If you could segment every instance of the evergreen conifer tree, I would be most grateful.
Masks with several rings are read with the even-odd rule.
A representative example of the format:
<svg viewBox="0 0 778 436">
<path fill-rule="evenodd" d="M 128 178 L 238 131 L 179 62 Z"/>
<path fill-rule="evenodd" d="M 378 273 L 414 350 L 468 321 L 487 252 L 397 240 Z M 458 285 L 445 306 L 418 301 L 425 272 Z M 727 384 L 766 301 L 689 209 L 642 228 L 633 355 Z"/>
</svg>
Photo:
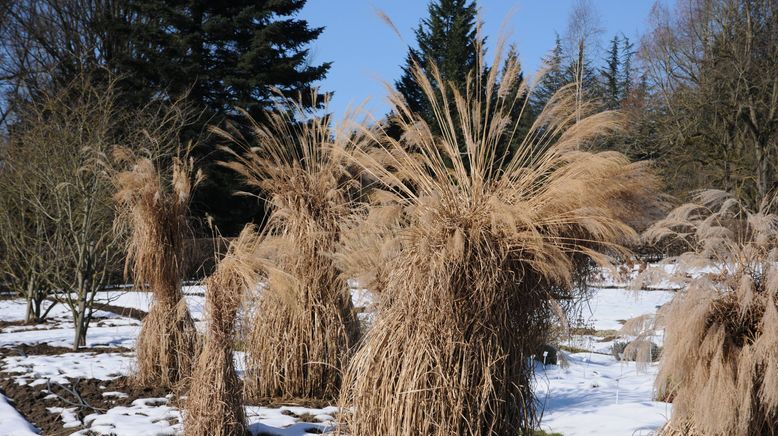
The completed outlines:
<svg viewBox="0 0 778 436">
<path fill-rule="evenodd" d="M 606 108 L 613 110 L 618 108 L 623 97 L 622 90 L 622 75 L 621 63 L 622 59 L 620 51 L 620 38 L 616 34 L 611 41 L 607 56 L 605 65 L 601 72 L 603 80 L 604 101 Z"/>
<path fill-rule="evenodd" d="M 405 63 L 402 68 L 403 74 L 395 84 L 396 89 L 400 92 L 414 111 L 419 114 L 432 125 L 437 125 L 433 121 L 433 114 L 429 103 L 424 96 L 413 74 L 414 65 L 418 64 L 421 69 L 428 73 L 433 64 L 437 66 L 443 79 L 464 86 L 467 75 L 475 67 L 479 53 L 484 41 L 477 41 L 477 8 L 474 1 L 466 0 L 435 0 L 428 5 L 428 17 L 422 20 L 415 33 L 418 49 L 410 48 Z"/>
</svg>

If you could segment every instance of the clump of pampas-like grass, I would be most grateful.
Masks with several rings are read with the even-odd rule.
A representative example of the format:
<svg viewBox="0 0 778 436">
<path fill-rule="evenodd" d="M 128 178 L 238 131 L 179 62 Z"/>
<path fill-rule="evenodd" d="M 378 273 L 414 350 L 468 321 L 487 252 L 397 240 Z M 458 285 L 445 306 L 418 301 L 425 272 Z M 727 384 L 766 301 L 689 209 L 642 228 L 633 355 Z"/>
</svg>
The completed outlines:
<svg viewBox="0 0 778 436">
<path fill-rule="evenodd" d="M 258 240 L 258 234 L 255 226 L 247 226 L 236 240 L 231 243 L 228 253 L 218 264 L 215 272 L 206 281 L 206 314 L 208 322 L 208 328 L 203 348 L 196 365 L 186 403 L 184 428 L 187 435 L 246 435 L 247 427 L 243 403 L 242 387 L 235 370 L 233 357 L 236 319 L 242 300 L 247 291 L 256 286 L 258 277 L 254 253 Z"/>
<path fill-rule="evenodd" d="M 404 222 L 395 241 L 401 245 L 383 285 L 384 304 L 348 368 L 340 404 L 351 411 L 342 415 L 348 434 L 443 435 L 525 434 L 537 426 L 536 402 L 532 392 L 533 364 L 530 358 L 543 344 L 562 300 L 574 295 L 577 272 L 588 267 L 590 260 L 607 263 L 607 255 L 627 254 L 621 245 L 636 238 L 635 232 L 622 221 L 632 214 L 622 206 L 653 196 L 656 181 L 645 164 L 633 164 L 616 152 L 588 153 L 582 147 L 619 126 L 617 114 L 603 113 L 587 116 L 588 105 L 575 102 L 574 92 L 567 87 L 550 102 L 525 138 L 515 138 L 520 120 L 510 117 L 528 90 L 517 82 L 520 66 L 510 58 L 503 69 L 478 67 L 465 84 L 444 83 L 434 65 L 428 78 L 417 65 L 413 73 L 434 110 L 436 126 L 427 125 L 397 93 L 391 95 L 395 120 L 403 136 L 398 141 L 380 127 L 363 130 L 376 147 L 356 147 L 349 155 L 384 187 L 377 195 L 383 207 L 393 205 L 401 208 Z M 505 144 L 517 144 L 512 152 L 497 156 L 496 150 L 510 150 Z M 500 65 L 498 54 L 492 65 Z"/>
<path fill-rule="evenodd" d="M 330 129 L 327 117 L 319 116 L 296 101 L 285 101 L 278 110 L 268 113 L 264 123 L 252 122 L 250 139 L 220 130 L 216 132 L 237 144 L 257 144 L 242 154 L 233 152 L 234 161 L 224 164 L 240 174 L 248 187 L 266 197 L 271 211 L 258 252 L 261 259 L 265 282 L 255 307 L 255 316 L 246 340 L 245 392 L 248 399 L 256 401 L 268 398 L 307 398 L 332 399 L 337 397 L 341 383 L 341 372 L 359 335 L 359 325 L 345 280 L 332 257 L 339 243 L 341 221 L 351 214 L 351 195 L 360 183 L 348 173 L 342 151 L 355 138 L 343 128 Z"/>
<path fill-rule="evenodd" d="M 673 401 L 673 417 L 661 433 L 667 435 L 773 435 L 778 433 L 778 277 L 778 216 L 774 213 L 776 198 L 765 200 L 757 212 L 750 211 L 724 191 L 709 190 L 699 193 L 693 202 L 678 207 L 665 218 L 647 230 L 644 236 L 650 243 L 670 239 L 685 244 L 688 251 L 672 260 L 678 270 L 676 275 L 689 277 L 686 289 L 676 296 L 665 315 L 666 336 L 657 388 L 661 395 Z"/>
<path fill-rule="evenodd" d="M 199 349 L 199 339 L 181 289 L 184 260 L 184 239 L 188 233 L 188 207 L 192 189 L 202 178 L 200 171 L 194 174 L 192 159 L 173 157 L 169 177 L 163 177 L 151 159 L 144 157 L 136 159 L 125 150 L 118 150 L 117 159 L 133 162 L 131 169 L 115 174 L 115 180 L 118 190 L 114 197 L 120 207 L 119 222 L 129 226 L 130 232 L 126 269 L 131 272 L 136 288 L 152 292 L 153 300 L 148 315 L 144 318 L 137 342 L 137 370 L 133 378 L 142 385 L 174 386 L 189 376 Z"/>
</svg>

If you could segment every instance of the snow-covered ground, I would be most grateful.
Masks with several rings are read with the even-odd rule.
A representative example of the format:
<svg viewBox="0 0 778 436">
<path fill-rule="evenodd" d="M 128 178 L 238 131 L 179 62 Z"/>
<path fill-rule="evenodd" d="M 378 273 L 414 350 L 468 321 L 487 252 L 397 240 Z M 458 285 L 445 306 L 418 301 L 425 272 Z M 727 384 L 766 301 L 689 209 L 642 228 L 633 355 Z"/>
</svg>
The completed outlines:
<svg viewBox="0 0 778 436">
<path fill-rule="evenodd" d="M 14 407 L 9 404 L 7 399 L 4 395 L 0 395 L 0 429 L 2 429 L 4 433 L 2 434 L 9 436 L 25 436 L 38 434 L 37 429 L 33 426 L 18 413 Z"/>
<path fill-rule="evenodd" d="M 565 355 L 569 365 L 565 368 L 555 365 L 539 366 L 536 383 L 538 399 L 545 405 L 541 428 L 564 435 L 649 435 L 663 425 L 669 417 L 671 404 L 653 401 L 653 386 L 657 370 L 656 363 L 639 369 L 635 362 L 617 362 L 613 356 L 594 353 L 577 353 Z"/>
<path fill-rule="evenodd" d="M 619 362 L 608 353 L 614 341 L 613 334 L 625 320 L 639 315 L 656 313 L 657 308 L 671 299 L 675 291 L 650 290 L 634 291 L 623 288 L 621 282 L 610 279 L 600 283 L 606 287 L 594 289 L 577 322 L 588 329 L 586 335 L 573 336 L 567 344 L 588 352 L 562 353 L 568 365 L 537 365 L 536 395 L 543 405 L 542 429 L 566 435 L 649 435 L 666 421 L 670 413 L 670 404 L 653 401 L 656 364 L 638 368 L 634 362 Z M 15 383 L 44 389 L 53 384 L 67 385 L 73 379 L 109 380 L 132 373 L 134 365 L 133 352 L 113 352 L 91 353 L 85 352 L 43 356 L 8 355 L 0 360 L 0 370 Z M 75 408 L 51 407 L 48 412 L 59 416 L 65 432 L 72 431 L 76 434 L 154 435 L 161 434 L 182 434 L 181 412 L 169 395 L 165 398 L 139 398 L 131 403 L 78 417 Z M 252 433 L 294 436 L 326 433 L 334 428 L 336 408 L 313 409 L 298 407 L 271 408 L 247 406 L 246 411 Z M 0 330 L 0 347 L 40 344 L 69 347 L 73 339 L 71 314 L 63 306 L 53 308 L 49 323 L 38 325 L 10 325 Z M 88 332 L 87 346 L 133 348 L 140 326 L 140 321 L 103 311 Z M 0 395 L 0 434 L 27 435 L 36 430 L 4 398 Z M 117 306 L 148 310 L 151 300 L 149 294 L 123 290 L 104 293 L 99 300 Z M 0 300 L 0 321 L 20 321 L 26 308 L 21 300 Z M 203 287 L 188 287 L 185 291 L 186 299 L 195 319 L 203 320 Z M 354 299 L 357 306 L 370 306 L 370 296 L 355 289 Z M 236 352 L 236 363 L 241 373 L 243 354 Z M 121 392 L 104 392 L 121 398 Z M 611 337 L 603 338 L 606 331 Z"/>
</svg>

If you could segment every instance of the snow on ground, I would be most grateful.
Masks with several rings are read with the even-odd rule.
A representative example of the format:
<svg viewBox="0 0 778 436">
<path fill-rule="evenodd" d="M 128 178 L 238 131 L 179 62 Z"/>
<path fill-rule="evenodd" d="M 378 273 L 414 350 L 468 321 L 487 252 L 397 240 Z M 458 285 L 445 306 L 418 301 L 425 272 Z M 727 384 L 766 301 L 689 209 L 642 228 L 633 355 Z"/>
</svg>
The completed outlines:
<svg viewBox="0 0 778 436">
<path fill-rule="evenodd" d="M 99 302 L 121 307 L 135 308 L 148 313 L 152 300 L 152 294 L 148 292 L 143 292 L 128 290 L 115 290 L 99 293 L 96 299 Z M 190 313 L 195 320 L 203 320 L 205 302 L 204 288 L 199 286 L 189 286 L 184 288 L 184 297 L 187 303 Z"/>
<path fill-rule="evenodd" d="M 657 368 L 655 364 L 638 372 L 635 363 L 618 363 L 609 353 L 614 338 L 604 339 L 596 335 L 577 335 L 568 343 L 591 352 L 565 355 L 570 366 L 538 366 L 536 385 L 538 398 L 544 403 L 542 429 L 568 435 L 647 435 L 662 425 L 670 415 L 670 405 L 653 401 L 653 386 Z M 94 378 L 106 380 L 131 373 L 134 363 L 133 353 L 66 353 L 55 356 L 14 356 L 1 359 L 0 369 L 13 376 L 17 382 L 46 388 L 46 383 L 66 383 L 68 378 Z M 74 408 L 52 408 L 51 413 L 57 414 L 74 432 L 83 424 L 90 427 L 75 434 L 105 434 L 128 435 L 178 434 L 182 432 L 180 410 L 166 398 L 137 399 L 129 406 L 120 406 L 78 419 Z M 674 296 L 674 291 L 651 290 L 635 291 L 612 287 L 623 284 L 612 280 L 593 290 L 588 304 L 584 306 L 580 323 L 597 331 L 619 330 L 622 321 L 635 316 L 652 313 Z M 272 408 L 247 406 L 246 411 L 252 433 L 288 436 L 319 434 L 333 430 L 337 408 L 311 409 L 299 407 Z M 72 319 L 69 311 L 62 305 L 51 310 L 52 319 L 47 324 L 7 326 L 0 331 L 0 346 L 9 347 L 24 343 L 70 347 L 73 339 Z M 88 331 L 87 346 L 133 347 L 140 327 L 139 321 L 107 312 L 98 312 L 99 317 Z M 100 294 L 100 301 L 116 306 L 148 310 L 152 299 L 148 293 L 119 290 Z M 0 426 L 21 435 L 31 434 L 32 428 L 0 395 Z M 25 304 L 20 300 L 0 300 L 0 321 L 18 321 L 24 318 Z M 186 299 L 195 319 L 202 319 L 204 300 L 203 287 L 194 286 L 185 288 Z M 355 287 L 352 293 L 356 305 L 370 307 L 371 296 Z M 240 374 L 243 367 L 243 353 L 236 353 L 236 365 Z"/>
<path fill-rule="evenodd" d="M 74 339 L 74 332 L 72 323 L 68 322 L 64 327 L 60 328 L 23 330 L 6 332 L 4 328 L 0 334 L 0 346 L 7 347 L 16 346 L 22 344 L 46 344 L 61 347 L 71 347 Z M 117 325 L 100 327 L 95 325 L 88 329 L 86 343 L 87 347 L 134 347 L 135 341 L 141 325 L 138 321 L 125 319 Z"/>
<path fill-rule="evenodd" d="M 251 433 L 260 435 L 267 434 L 282 436 L 298 436 L 316 434 L 320 434 L 334 430 L 335 419 L 333 415 L 338 411 L 338 407 L 328 407 L 321 409 L 285 406 L 280 408 L 271 408 L 247 406 L 246 413 Z M 292 415 L 312 417 L 320 423 L 299 422 L 299 418 Z"/>
<path fill-rule="evenodd" d="M 656 313 L 658 307 L 670 301 L 676 293 L 675 291 L 634 291 L 616 288 L 594 288 L 589 300 L 583 304 L 581 316 L 585 326 L 590 326 L 598 330 L 617 330 L 621 328 L 623 321 L 642 315 Z"/>
<path fill-rule="evenodd" d="M 538 366 L 536 384 L 538 399 L 545 405 L 541 426 L 543 430 L 561 433 L 565 436 L 584 435 L 648 435 L 663 425 L 669 417 L 670 405 L 662 402 L 652 401 L 654 391 L 653 386 L 657 371 L 657 365 L 653 364 L 640 371 L 634 362 L 618 362 L 612 356 L 593 353 L 566 354 L 569 366 L 565 368 L 554 365 Z"/>
<path fill-rule="evenodd" d="M 151 398 L 147 399 L 139 399 L 132 402 L 131 406 L 120 406 L 110 409 L 104 414 L 95 413 L 84 417 L 84 422 L 89 428 L 74 434 L 81 435 L 130 435 L 143 436 L 174 435 L 181 434 L 183 430 L 181 413 L 177 408 L 170 406 L 168 398 Z"/>
<path fill-rule="evenodd" d="M 8 402 L 8 400 L 4 395 L 0 394 L 0 429 L 2 429 L 4 435 L 11 436 L 24 436 L 37 435 L 37 429 L 24 419 Z"/>
<path fill-rule="evenodd" d="M 75 379 L 88 379 L 111 380 L 130 373 L 135 360 L 132 353 L 67 353 L 58 355 L 38 356 L 34 355 L 26 356 L 14 356 L 3 358 L 2 372 L 11 373 L 18 384 L 28 384 L 32 386 L 42 385 L 46 386 L 48 383 L 69 384 L 68 378 Z"/>
</svg>

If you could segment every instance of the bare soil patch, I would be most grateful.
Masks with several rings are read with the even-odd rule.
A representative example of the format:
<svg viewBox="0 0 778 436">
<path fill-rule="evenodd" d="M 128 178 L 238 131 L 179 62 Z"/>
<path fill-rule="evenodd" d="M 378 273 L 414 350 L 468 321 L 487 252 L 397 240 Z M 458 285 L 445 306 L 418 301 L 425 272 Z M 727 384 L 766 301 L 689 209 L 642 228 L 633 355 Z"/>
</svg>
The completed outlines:
<svg viewBox="0 0 778 436">
<path fill-rule="evenodd" d="M 118 406 L 129 406 L 135 399 L 164 397 L 170 393 L 167 389 L 159 387 L 141 387 L 133 384 L 125 376 L 114 380 L 108 381 L 94 379 L 70 379 L 70 385 L 43 385 L 33 386 L 16 384 L 12 378 L 6 378 L 0 379 L 0 391 L 12 401 L 12 405 L 29 421 L 41 429 L 44 435 L 69 435 L 79 428 L 63 428 L 63 423 L 58 414 L 49 412 L 47 408 L 54 407 L 70 408 L 77 407 L 76 414 L 79 419 L 96 412 L 103 413 L 109 409 Z M 106 392 L 122 392 L 128 395 L 125 399 L 114 396 L 102 396 Z"/>
</svg>

